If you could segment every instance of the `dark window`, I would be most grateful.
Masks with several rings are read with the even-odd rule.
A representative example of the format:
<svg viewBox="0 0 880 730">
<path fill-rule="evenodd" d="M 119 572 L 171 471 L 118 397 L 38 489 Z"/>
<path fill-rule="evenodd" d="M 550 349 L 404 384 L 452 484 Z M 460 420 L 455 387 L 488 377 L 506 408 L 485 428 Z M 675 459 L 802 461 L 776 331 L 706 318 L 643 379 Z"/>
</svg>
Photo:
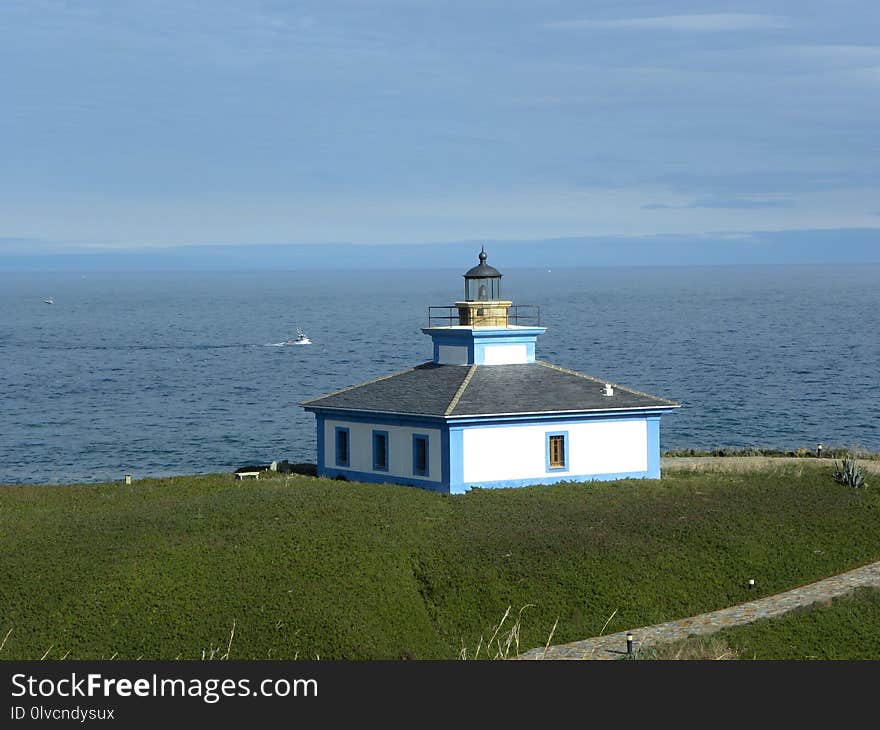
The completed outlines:
<svg viewBox="0 0 880 730">
<path fill-rule="evenodd" d="M 349 466 L 349 428 L 336 427 L 336 466 Z"/>
<path fill-rule="evenodd" d="M 388 433 L 385 431 L 373 431 L 373 470 L 387 471 L 389 459 L 389 444 Z"/>
<path fill-rule="evenodd" d="M 413 474 L 421 476 L 428 476 L 429 471 L 428 466 L 428 436 L 416 434 L 413 437 Z"/>
</svg>

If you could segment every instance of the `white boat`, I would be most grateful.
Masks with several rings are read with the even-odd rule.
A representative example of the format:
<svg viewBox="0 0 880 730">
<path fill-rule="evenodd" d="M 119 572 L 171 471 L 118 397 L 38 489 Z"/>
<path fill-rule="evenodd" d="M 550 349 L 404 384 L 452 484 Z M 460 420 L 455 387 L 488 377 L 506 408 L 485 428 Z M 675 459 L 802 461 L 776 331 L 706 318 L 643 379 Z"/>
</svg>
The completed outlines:
<svg viewBox="0 0 880 730">
<path fill-rule="evenodd" d="M 313 344 L 309 338 L 303 331 L 301 328 L 297 328 L 297 337 L 294 339 L 287 340 L 285 344 L 288 345 L 308 345 Z"/>
<path fill-rule="evenodd" d="M 47 304 L 55 304 L 54 298 L 50 296 L 42 301 Z"/>
</svg>

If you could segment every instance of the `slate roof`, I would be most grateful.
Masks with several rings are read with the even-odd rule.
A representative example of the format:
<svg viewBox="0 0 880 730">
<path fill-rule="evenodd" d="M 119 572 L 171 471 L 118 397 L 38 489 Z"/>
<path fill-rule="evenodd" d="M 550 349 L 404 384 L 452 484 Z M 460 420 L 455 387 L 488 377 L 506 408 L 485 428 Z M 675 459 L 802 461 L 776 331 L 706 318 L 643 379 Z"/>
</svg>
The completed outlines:
<svg viewBox="0 0 880 730">
<path fill-rule="evenodd" d="M 440 365 L 429 362 L 408 370 L 354 386 L 300 403 L 304 407 L 324 408 L 454 418 L 468 416 L 563 412 L 579 412 L 660 408 L 665 409 L 680 407 L 678 403 L 614 384 L 614 396 L 608 397 L 602 394 L 606 381 L 547 363 L 539 361 L 534 363 L 484 366 Z"/>
</svg>

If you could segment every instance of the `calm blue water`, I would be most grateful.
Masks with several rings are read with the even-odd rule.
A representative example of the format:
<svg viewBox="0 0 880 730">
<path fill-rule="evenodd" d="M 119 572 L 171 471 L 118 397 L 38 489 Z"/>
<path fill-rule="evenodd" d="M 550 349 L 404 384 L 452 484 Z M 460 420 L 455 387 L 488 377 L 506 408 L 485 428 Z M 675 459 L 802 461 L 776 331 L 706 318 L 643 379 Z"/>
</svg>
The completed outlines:
<svg viewBox="0 0 880 730">
<path fill-rule="evenodd" d="M 315 460 L 314 418 L 297 407 L 300 400 L 431 359 L 430 340 L 420 332 L 428 304 L 449 304 L 461 295 L 461 271 L 376 273 L 289 272 L 237 275 L 232 273 L 0 274 L 0 483 L 85 481 L 227 470 L 251 462 Z M 517 303 L 540 303 L 547 332 L 538 342 L 539 358 L 680 401 L 685 408 L 663 419 L 662 448 L 759 445 L 786 448 L 823 443 L 880 449 L 880 265 L 853 267 L 760 267 L 507 271 L 503 291 Z M 271 346 L 294 335 L 300 324 L 316 343 L 309 347 Z M 51 294 L 54 307 L 41 302 Z"/>
</svg>

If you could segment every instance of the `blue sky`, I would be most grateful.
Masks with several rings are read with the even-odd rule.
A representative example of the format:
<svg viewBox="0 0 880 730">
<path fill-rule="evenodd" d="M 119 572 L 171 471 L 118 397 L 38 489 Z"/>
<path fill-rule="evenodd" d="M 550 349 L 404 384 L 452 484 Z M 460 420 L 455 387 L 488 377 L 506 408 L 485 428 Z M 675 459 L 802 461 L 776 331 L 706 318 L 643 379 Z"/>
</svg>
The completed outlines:
<svg viewBox="0 0 880 730">
<path fill-rule="evenodd" d="M 826 2 L 586 2 L 495 0 L 324 0 L 320 2 L 150 0 L 2 0 L 0 12 L 0 251 L 52 252 L 209 244 L 328 243 L 388 243 L 551 238 L 604 235 L 637 236 L 880 227 L 880 6 L 873 0 Z"/>
</svg>

